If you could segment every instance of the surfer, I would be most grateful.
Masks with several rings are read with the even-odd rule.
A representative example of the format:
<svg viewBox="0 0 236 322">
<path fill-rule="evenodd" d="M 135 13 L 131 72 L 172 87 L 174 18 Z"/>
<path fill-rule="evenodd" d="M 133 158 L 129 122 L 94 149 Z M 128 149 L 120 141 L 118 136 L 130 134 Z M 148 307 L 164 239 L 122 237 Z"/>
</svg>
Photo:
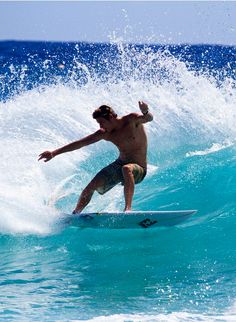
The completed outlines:
<svg viewBox="0 0 236 322">
<path fill-rule="evenodd" d="M 99 141 L 104 140 L 111 142 L 119 149 L 119 155 L 118 159 L 100 171 L 95 176 L 82 192 L 73 213 L 79 213 L 87 206 L 91 199 L 94 192 L 97 191 L 100 195 L 105 193 L 120 182 L 124 187 L 125 207 L 124 211 L 130 211 L 134 192 L 134 186 L 142 181 L 146 175 L 147 169 L 147 138 L 143 124 L 153 120 L 153 115 L 149 112 L 148 105 L 140 100 L 139 105 L 141 113 L 131 113 L 119 118 L 112 108 L 106 105 L 102 105 L 93 112 L 93 117 L 98 123 L 101 128 L 92 134 L 72 143 L 66 145 L 53 151 L 46 151 L 40 154 L 38 160 L 44 159 L 44 163 L 48 161 L 60 154 L 76 150 Z"/>
</svg>

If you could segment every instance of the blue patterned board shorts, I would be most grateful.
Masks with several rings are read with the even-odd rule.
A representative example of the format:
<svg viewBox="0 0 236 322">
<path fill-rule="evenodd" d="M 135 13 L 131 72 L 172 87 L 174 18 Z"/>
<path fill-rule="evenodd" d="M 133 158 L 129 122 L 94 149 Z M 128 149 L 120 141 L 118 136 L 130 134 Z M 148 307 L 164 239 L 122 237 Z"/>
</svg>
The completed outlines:
<svg viewBox="0 0 236 322">
<path fill-rule="evenodd" d="M 105 193 L 111 189 L 116 185 L 119 183 L 124 184 L 124 180 L 122 171 L 122 167 L 126 164 L 129 164 L 129 162 L 125 162 L 119 159 L 118 159 L 112 163 L 104 168 L 99 172 L 97 174 L 94 178 L 98 179 L 103 179 L 104 183 L 104 185 L 96 189 L 99 194 L 103 194 Z M 147 172 L 146 169 L 137 164 L 132 164 L 134 169 L 133 170 L 134 179 L 136 184 L 140 183 L 144 178 L 145 177 Z"/>
</svg>

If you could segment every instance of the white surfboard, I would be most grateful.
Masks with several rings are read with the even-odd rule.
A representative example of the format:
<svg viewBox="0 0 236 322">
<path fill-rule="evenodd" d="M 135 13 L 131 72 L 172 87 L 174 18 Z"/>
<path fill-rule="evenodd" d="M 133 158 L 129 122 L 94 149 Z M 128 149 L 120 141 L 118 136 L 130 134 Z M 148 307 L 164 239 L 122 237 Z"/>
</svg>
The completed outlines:
<svg viewBox="0 0 236 322">
<path fill-rule="evenodd" d="M 88 213 L 84 213 L 77 215 L 71 215 L 68 221 L 69 225 L 81 227 L 100 228 L 118 229 L 127 228 L 127 229 L 134 228 L 151 228 L 163 226 L 172 226 L 177 225 L 181 223 L 189 218 L 198 211 L 196 210 L 183 210 L 179 211 L 142 211 L 120 212 L 110 212 Z"/>
</svg>

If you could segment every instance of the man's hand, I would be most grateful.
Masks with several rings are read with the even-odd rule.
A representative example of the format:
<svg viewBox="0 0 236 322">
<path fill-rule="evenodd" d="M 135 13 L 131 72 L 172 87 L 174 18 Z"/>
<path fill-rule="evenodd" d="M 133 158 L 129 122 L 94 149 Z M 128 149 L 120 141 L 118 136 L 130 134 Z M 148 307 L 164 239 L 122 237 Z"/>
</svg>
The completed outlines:
<svg viewBox="0 0 236 322">
<path fill-rule="evenodd" d="M 38 161 L 42 159 L 45 159 L 44 162 L 48 162 L 50 160 L 54 157 L 53 152 L 49 151 L 46 151 L 42 153 L 39 155 L 39 157 Z"/>
<path fill-rule="evenodd" d="M 148 112 L 148 105 L 142 101 L 137 102 L 139 103 L 139 107 L 142 113 L 145 114 Z"/>
</svg>

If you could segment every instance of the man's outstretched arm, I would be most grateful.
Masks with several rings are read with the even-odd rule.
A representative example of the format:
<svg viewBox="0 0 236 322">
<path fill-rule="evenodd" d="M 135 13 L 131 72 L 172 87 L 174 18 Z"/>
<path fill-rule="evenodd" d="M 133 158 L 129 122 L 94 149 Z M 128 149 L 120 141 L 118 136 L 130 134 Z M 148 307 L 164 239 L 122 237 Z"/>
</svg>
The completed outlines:
<svg viewBox="0 0 236 322">
<path fill-rule="evenodd" d="M 105 130 L 100 129 L 99 130 L 92 134 L 79 140 L 68 144 L 64 146 L 53 151 L 46 151 L 40 154 L 39 157 L 38 161 L 42 159 L 44 159 L 44 162 L 48 162 L 50 160 L 54 157 L 60 154 L 73 151 L 81 148 L 88 145 L 92 144 L 101 140 L 104 139 Z"/>
</svg>

